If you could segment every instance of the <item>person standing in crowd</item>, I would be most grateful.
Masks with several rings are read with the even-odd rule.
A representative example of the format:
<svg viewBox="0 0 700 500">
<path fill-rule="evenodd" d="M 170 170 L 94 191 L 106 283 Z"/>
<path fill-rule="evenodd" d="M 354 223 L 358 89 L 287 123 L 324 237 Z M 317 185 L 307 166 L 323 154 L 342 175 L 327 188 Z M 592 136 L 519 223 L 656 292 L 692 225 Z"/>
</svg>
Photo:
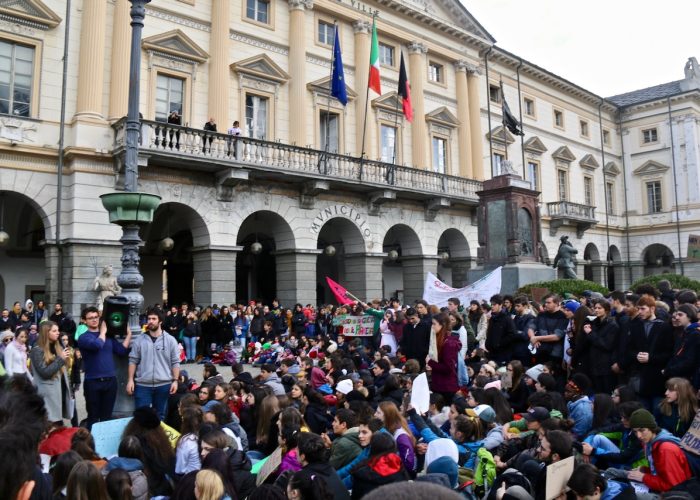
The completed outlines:
<svg viewBox="0 0 700 500">
<path fill-rule="evenodd" d="M 83 357 L 84 377 L 84 392 L 87 415 L 87 427 L 91 430 L 93 423 L 106 421 L 112 418 L 112 414 L 117 395 L 118 385 L 116 375 L 116 367 L 114 361 L 114 356 L 128 357 L 132 335 L 131 330 L 127 327 L 127 334 L 123 341 L 119 341 L 115 338 L 107 337 L 107 325 L 105 321 L 100 321 L 100 316 L 97 308 L 92 306 L 83 310 L 81 316 L 88 328 L 86 332 L 79 337 L 77 344 Z"/>
<path fill-rule="evenodd" d="M 50 321 L 57 323 L 59 327 L 59 331 L 67 333 L 72 336 L 76 333 L 76 325 L 71 316 L 63 311 L 63 307 L 61 302 L 56 302 L 54 305 L 54 311 L 49 318 Z"/>
<path fill-rule="evenodd" d="M 516 332 L 514 323 L 509 313 L 503 305 L 504 299 L 502 295 L 497 294 L 492 296 L 490 300 L 491 306 L 491 316 L 489 320 L 486 337 L 486 350 L 490 359 L 500 364 L 509 361 L 512 357 L 512 346 L 516 339 Z"/>
<path fill-rule="evenodd" d="M 425 359 L 428 353 L 430 338 L 430 323 L 422 322 L 416 309 L 409 307 L 406 311 L 406 315 L 408 322 L 404 327 L 400 345 L 402 351 L 405 355 L 407 359 L 416 359 L 420 363 L 421 371 L 425 370 Z"/>
<path fill-rule="evenodd" d="M 176 339 L 161 329 L 162 321 L 162 311 L 150 308 L 147 312 L 147 328 L 146 333 L 138 336 L 131 346 L 131 351 L 129 355 L 128 380 L 126 387 L 127 394 L 135 396 L 135 408 L 148 407 L 154 407 L 162 421 L 165 417 L 169 395 L 174 394 L 177 390 L 180 367 L 178 343 Z"/>
<path fill-rule="evenodd" d="M 538 315 L 534 323 L 534 328 L 530 328 L 528 333 L 532 349 L 537 363 L 541 364 L 552 362 L 553 366 L 560 367 L 563 356 L 563 341 L 565 334 L 568 321 L 566 317 L 559 307 L 560 299 L 556 294 L 549 294 L 544 297 L 544 311 Z"/>
<path fill-rule="evenodd" d="M 70 352 L 68 348 L 61 348 L 58 341 L 60 333 L 57 324 L 50 321 L 42 323 L 37 343 L 30 353 L 30 358 L 33 380 L 37 387 L 37 393 L 43 397 L 48 416 L 48 421 L 61 426 L 64 418 L 68 419 L 72 417 L 74 401 L 70 388 L 70 383 L 65 366 Z"/>
<path fill-rule="evenodd" d="M 610 315 L 611 304 L 605 299 L 598 299 L 594 301 L 593 311 L 596 318 L 591 323 L 590 321 L 583 325 L 583 331 L 586 335 L 580 337 L 580 341 L 585 343 L 585 347 L 577 345 L 577 350 L 580 346 L 588 356 L 588 364 L 593 385 L 595 391 L 608 394 L 613 390 L 615 383 L 612 367 L 614 360 L 614 355 L 618 346 L 619 326 Z"/>
<path fill-rule="evenodd" d="M 185 324 L 183 330 L 183 341 L 185 345 L 186 358 L 186 362 L 192 363 L 196 361 L 197 355 L 197 344 L 202 334 L 201 326 L 198 319 L 196 311 L 189 311 L 185 320 Z"/>
<path fill-rule="evenodd" d="M 536 318 L 531 309 L 527 296 L 519 296 L 514 299 L 513 309 L 515 314 L 513 318 L 516 333 L 516 337 L 512 349 L 512 358 L 519 361 L 525 366 L 530 366 L 532 357 L 528 349 L 530 342 L 528 332 L 532 326 Z"/>
<path fill-rule="evenodd" d="M 665 390 L 665 379 L 662 372 L 673 354 L 674 343 L 671 325 L 657 318 L 655 313 L 656 309 L 656 302 L 653 297 L 643 296 L 636 303 L 639 321 L 631 321 L 630 326 L 630 337 L 629 348 L 627 352 L 627 366 L 631 372 L 632 378 L 631 382 L 638 394 L 641 401 L 649 411 L 653 411 L 659 405 Z"/>
<path fill-rule="evenodd" d="M 19 375 L 27 375 L 33 382 L 33 377 L 27 366 L 27 352 L 28 332 L 25 328 L 21 328 L 14 333 L 14 339 L 10 336 L 10 340 L 5 349 L 3 364 L 8 376 Z"/>
<path fill-rule="evenodd" d="M 433 391 L 442 395 L 444 401 L 447 405 L 451 404 L 452 399 L 459 388 L 457 369 L 457 359 L 461 348 L 461 344 L 458 337 L 451 335 L 450 321 L 447 313 L 442 312 L 432 318 L 432 328 L 436 338 L 437 352 L 437 359 L 432 359 L 429 354 L 426 357 L 426 369 L 431 372 L 431 383 Z"/>
<path fill-rule="evenodd" d="M 700 330 L 698 329 L 700 325 L 697 321 L 697 308 L 689 304 L 680 304 L 672 316 L 672 325 L 680 332 L 675 343 L 674 354 L 669 360 L 662 373 L 666 377 L 684 377 L 690 380 L 697 389 L 700 389 Z"/>
</svg>

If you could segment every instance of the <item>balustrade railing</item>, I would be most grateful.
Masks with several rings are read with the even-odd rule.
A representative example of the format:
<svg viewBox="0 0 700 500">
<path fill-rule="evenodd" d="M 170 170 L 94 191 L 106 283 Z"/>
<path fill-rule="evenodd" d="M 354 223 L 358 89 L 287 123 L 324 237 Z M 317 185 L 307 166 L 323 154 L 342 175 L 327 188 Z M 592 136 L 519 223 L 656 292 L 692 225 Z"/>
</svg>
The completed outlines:
<svg viewBox="0 0 700 500">
<path fill-rule="evenodd" d="M 559 201 L 557 202 L 551 202 L 547 203 L 548 215 L 551 217 L 571 217 L 581 219 L 595 221 L 595 207 L 587 205 L 579 204 L 566 201 Z"/>
<path fill-rule="evenodd" d="M 391 187 L 467 199 L 477 202 L 476 192 L 482 189 L 482 182 L 429 171 L 317 150 L 241 136 L 235 136 L 148 120 L 141 120 L 140 150 L 221 161 L 228 161 L 242 167 L 273 169 L 335 180 L 342 180 L 377 186 Z M 125 146 L 125 119 L 114 123 L 115 135 L 115 150 Z"/>
</svg>

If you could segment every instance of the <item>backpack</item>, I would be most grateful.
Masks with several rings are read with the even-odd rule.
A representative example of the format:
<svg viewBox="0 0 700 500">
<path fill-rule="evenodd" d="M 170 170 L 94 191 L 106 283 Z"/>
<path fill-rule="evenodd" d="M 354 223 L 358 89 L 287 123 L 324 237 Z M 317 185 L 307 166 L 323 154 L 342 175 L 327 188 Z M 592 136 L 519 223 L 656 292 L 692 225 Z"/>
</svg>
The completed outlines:
<svg viewBox="0 0 700 500">
<path fill-rule="evenodd" d="M 496 467 L 494 458 L 491 452 L 482 447 L 476 452 L 476 466 L 474 470 L 464 467 L 460 467 L 458 471 L 458 481 L 459 485 L 458 489 L 462 495 L 468 498 L 482 498 L 491 487 L 496 476 Z"/>
<path fill-rule="evenodd" d="M 503 483 L 505 483 L 507 489 L 512 486 L 520 486 L 525 489 L 528 493 L 534 497 L 534 492 L 530 480 L 518 470 L 513 468 L 509 468 L 499 475 L 495 480 L 492 487 L 490 488 L 486 497 L 486 500 L 497 500 L 497 492 Z"/>
</svg>

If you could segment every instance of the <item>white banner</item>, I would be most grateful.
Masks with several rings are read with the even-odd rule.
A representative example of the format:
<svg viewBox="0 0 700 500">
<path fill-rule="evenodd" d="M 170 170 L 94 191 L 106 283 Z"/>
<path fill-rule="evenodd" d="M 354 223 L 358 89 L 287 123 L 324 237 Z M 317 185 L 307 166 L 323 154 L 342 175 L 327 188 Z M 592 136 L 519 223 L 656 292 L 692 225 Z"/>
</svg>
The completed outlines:
<svg viewBox="0 0 700 500">
<path fill-rule="evenodd" d="M 489 301 L 493 295 L 500 293 L 502 277 L 501 274 L 501 267 L 499 267 L 479 280 L 463 288 L 453 288 L 440 281 L 436 276 L 429 272 L 426 279 L 423 295 L 423 299 L 430 304 L 434 304 L 440 307 L 447 306 L 448 299 L 454 297 L 458 298 L 466 310 L 471 300 L 483 301 L 481 300 Z"/>
</svg>

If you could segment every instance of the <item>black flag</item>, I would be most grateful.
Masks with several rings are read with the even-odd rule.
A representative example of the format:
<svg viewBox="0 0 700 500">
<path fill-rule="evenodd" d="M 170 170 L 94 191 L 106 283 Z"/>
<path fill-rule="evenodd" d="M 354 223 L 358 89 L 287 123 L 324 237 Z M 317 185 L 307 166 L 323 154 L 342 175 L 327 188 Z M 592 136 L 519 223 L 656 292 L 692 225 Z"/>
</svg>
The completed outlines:
<svg viewBox="0 0 700 500">
<path fill-rule="evenodd" d="M 515 117 L 511 112 L 506 100 L 503 90 L 503 86 L 501 84 L 501 93 L 503 100 L 503 125 L 512 133 L 520 136 L 524 136 L 521 124 Z"/>
</svg>

